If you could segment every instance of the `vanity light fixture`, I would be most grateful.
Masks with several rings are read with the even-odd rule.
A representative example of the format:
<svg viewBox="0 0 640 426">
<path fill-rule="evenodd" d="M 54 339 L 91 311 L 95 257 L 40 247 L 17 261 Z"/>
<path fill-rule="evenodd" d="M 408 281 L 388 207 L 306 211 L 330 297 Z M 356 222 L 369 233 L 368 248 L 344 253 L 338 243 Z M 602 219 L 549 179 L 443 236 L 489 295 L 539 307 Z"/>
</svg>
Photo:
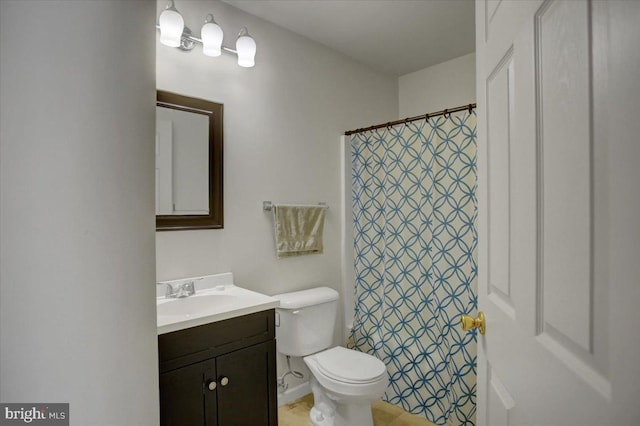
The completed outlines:
<svg viewBox="0 0 640 426">
<path fill-rule="evenodd" d="M 250 36 L 246 27 L 242 28 L 237 38 L 235 50 L 223 45 L 223 29 L 216 23 L 212 14 L 208 14 L 201 30 L 201 39 L 193 36 L 191 30 L 184 25 L 184 20 L 175 7 L 173 0 L 168 0 L 166 8 L 160 15 L 158 28 L 160 32 L 160 42 L 165 45 L 178 48 L 184 51 L 191 51 L 197 43 L 203 44 L 203 55 L 214 57 L 220 56 L 223 51 L 238 55 L 238 65 L 242 67 L 253 67 L 255 63 L 256 45 L 255 40 Z"/>
</svg>

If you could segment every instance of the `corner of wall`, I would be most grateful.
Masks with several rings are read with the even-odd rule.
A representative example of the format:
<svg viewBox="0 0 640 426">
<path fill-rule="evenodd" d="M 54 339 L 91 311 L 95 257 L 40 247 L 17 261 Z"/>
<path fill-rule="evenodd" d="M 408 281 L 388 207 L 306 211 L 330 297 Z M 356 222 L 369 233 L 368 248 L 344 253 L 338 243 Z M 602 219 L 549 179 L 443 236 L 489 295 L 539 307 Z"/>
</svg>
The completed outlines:
<svg viewBox="0 0 640 426">
<path fill-rule="evenodd" d="M 398 77 L 398 92 L 399 118 L 415 116 L 475 102 L 475 52 L 467 54 L 405 75 Z"/>
</svg>

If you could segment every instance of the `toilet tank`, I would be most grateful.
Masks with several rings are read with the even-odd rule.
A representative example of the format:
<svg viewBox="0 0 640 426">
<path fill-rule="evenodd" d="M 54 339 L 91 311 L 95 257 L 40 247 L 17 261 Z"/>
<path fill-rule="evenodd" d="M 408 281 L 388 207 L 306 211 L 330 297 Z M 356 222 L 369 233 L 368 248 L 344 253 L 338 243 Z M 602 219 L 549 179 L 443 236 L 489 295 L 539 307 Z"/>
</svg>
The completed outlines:
<svg viewBox="0 0 640 426">
<path fill-rule="evenodd" d="M 319 287 L 312 289 L 281 294 L 272 296 L 280 301 L 280 305 L 276 310 L 276 328 L 277 350 L 283 354 L 293 356 L 305 356 L 315 353 L 332 346 L 335 321 L 338 302 L 338 292 L 328 287 Z"/>
</svg>

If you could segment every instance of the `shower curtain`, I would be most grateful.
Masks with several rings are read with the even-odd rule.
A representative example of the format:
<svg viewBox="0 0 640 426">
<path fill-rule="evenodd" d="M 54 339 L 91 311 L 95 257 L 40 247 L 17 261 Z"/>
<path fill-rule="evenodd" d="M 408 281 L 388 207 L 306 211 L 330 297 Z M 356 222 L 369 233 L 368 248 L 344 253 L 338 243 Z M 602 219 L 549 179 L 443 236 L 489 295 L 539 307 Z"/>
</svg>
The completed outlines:
<svg viewBox="0 0 640 426">
<path fill-rule="evenodd" d="M 461 314 L 475 314 L 477 268 L 475 255 L 477 242 L 475 223 L 477 212 L 476 187 L 476 121 L 475 109 L 384 128 L 351 135 L 355 268 L 355 316 L 349 346 L 377 357 L 386 364 L 390 382 L 383 399 L 440 425 L 474 425 L 476 389 L 476 332 L 462 332 L 459 324 Z"/>
</svg>

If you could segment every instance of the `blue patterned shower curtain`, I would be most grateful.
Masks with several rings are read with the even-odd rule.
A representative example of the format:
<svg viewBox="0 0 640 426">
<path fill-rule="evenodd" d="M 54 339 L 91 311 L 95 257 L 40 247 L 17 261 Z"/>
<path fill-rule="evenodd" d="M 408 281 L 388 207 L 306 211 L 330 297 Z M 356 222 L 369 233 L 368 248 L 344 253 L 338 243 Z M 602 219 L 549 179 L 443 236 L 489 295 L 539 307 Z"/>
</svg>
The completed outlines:
<svg viewBox="0 0 640 426">
<path fill-rule="evenodd" d="M 477 242 L 475 223 L 477 212 L 476 187 L 476 112 L 464 111 L 430 119 L 405 123 L 381 130 L 358 133 L 351 136 L 355 238 L 355 317 L 349 346 L 377 357 L 386 364 L 390 382 L 383 399 L 440 425 L 474 425 L 476 406 L 476 334 L 463 332 L 459 325 L 461 315 L 475 313 L 477 268 L 475 255 Z"/>
</svg>

